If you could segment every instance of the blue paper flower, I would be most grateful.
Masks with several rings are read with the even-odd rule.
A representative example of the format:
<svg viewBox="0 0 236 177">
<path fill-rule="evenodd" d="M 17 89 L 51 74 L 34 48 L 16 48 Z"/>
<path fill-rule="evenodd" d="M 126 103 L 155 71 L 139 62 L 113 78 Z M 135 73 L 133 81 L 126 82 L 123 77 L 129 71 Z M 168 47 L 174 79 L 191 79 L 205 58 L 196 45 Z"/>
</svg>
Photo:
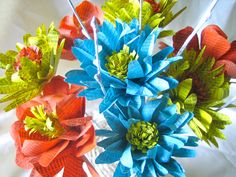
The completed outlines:
<svg viewBox="0 0 236 177">
<path fill-rule="evenodd" d="M 88 100 L 94 100 L 100 98 L 104 98 L 100 106 L 100 112 L 104 111 L 118 101 L 122 106 L 132 105 L 136 107 L 140 107 L 143 96 L 150 97 L 156 97 L 158 93 L 176 87 L 178 83 L 175 79 L 161 75 L 164 70 L 173 62 L 182 58 L 180 56 L 171 58 L 166 58 L 173 50 L 173 48 L 169 47 L 153 55 L 154 46 L 160 30 L 156 29 L 152 30 L 148 25 L 141 33 L 139 30 L 139 24 L 137 20 L 133 20 L 130 24 L 123 23 L 120 21 L 116 21 L 116 28 L 109 21 L 104 21 L 103 25 L 99 27 L 98 38 L 98 43 L 101 48 L 99 54 L 99 58 L 101 66 L 101 77 L 102 83 L 106 92 L 104 95 L 99 85 L 94 78 L 97 72 L 97 67 L 94 63 L 95 57 L 94 40 L 75 39 L 75 45 L 72 50 L 74 55 L 78 58 L 81 63 L 81 68 L 84 70 L 75 70 L 69 71 L 66 75 L 66 81 L 70 83 L 87 86 L 87 89 L 81 92 L 79 96 L 86 96 Z"/>
<path fill-rule="evenodd" d="M 98 156 L 95 163 L 102 164 L 107 164 L 119 161 L 118 165 L 114 174 L 114 177 L 129 177 L 135 173 L 139 177 L 154 177 L 163 176 L 170 174 L 176 177 L 183 177 L 185 176 L 183 168 L 181 166 L 173 157 L 195 157 L 195 151 L 185 147 L 187 146 L 192 147 L 197 145 L 197 138 L 192 136 L 187 136 L 184 127 L 189 121 L 193 117 L 193 113 L 186 112 L 180 115 L 176 113 L 176 105 L 167 105 L 168 97 L 164 96 L 162 98 L 145 103 L 139 110 L 131 106 L 123 109 L 127 110 L 122 113 L 116 109 L 111 108 L 103 113 L 108 123 L 112 130 L 98 130 L 96 135 L 108 137 L 97 144 L 106 150 Z"/>
</svg>

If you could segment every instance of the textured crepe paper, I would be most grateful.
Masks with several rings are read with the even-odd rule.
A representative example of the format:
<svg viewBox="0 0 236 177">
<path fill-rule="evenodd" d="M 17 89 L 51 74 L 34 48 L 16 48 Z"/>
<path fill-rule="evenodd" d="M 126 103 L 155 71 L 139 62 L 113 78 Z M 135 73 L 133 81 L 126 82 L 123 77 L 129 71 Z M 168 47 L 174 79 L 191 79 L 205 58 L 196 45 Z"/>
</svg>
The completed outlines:
<svg viewBox="0 0 236 177">
<path fill-rule="evenodd" d="M 101 75 L 101 79 L 106 91 L 105 98 L 100 87 L 94 78 L 94 77 L 97 72 L 97 68 L 93 63 L 94 58 L 95 60 L 94 41 L 92 40 L 75 39 L 75 45 L 72 49 L 73 53 L 80 61 L 82 70 L 75 70 L 69 71 L 66 75 L 66 81 L 73 84 L 82 85 L 86 86 L 88 88 L 80 93 L 80 96 L 85 96 L 89 100 L 93 100 L 104 97 L 104 99 L 100 105 L 100 111 L 102 112 L 112 106 L 115 102 L 119 102 L 122 106 L 135 105 L 139 107 L 141 104 L 141 100 L 144 96 L 149 97 L 156 97 L 159 92 L 176 87 L 178 83 L 175 79 L 163 76 L 161 74 L 170 64 L 180 59 L 180 56 L 170 58 L 166 57 L 173 51 L 171 47 L 165 49 L 153 55 L 153 48 L 160 31 L 157 29 L 151 29 L 147 26 L 143 31 L 139 32 L 139 22 L 135 19 L 129 24 L 124 23 L 119 20 L 116 21 L 116 27 L 111 23 L 105 20 L 99 29 L 98 36 L 98 43 L 102 46 L 102 50 L 99 53 L 99 57 L 102 70 Z M 136 52 L 138 59 L 132 61 L 125 66 L 120 70 L 127 68 L 127 79 L 122 80 L 114 76 L 111 76 L 106 66 L 107 60 L 105 59 L 115 53 L 118 53 L 125 48 L 124 46 L 128 47 L 130 52 Z"/>
<path fill-rule="evenodd" d="M 85 37 L 82 33 L 82 29 L 75 16 L 66 16 L 61 20 L 60 25 L 58 30 L 59 30 L 61 36 L 60 37 L 61 39 L 65 38 L 66 39 L 64 48 L 62 53 L 62 57 L 63 59 L 74 60 L 75 58 L 72 53 L 71 50 L 72 45 L 73 47 L 73 42 L 75 38 L 79 38 L 84 39 Z M 96 17 L 98 24 L 102 24 L 103 20 L 103 13 L 99 6 L 97 6 L 94 4 L 90 2 L 85 0 L 86 1 L 82 1 L 76 8 L 76 11 L 83 22 L 91 37 L 92 35 L 93 37 L 92 27 L 91 29 L 90 23 L 92 19 L 93 16 Z"/>
<path fill-rule="evenodd" d="M 225 73 L 231 77 L 236 77 L 236 40 L 231 43 L 227 40 L 227 36 L 218 26 L 214 25 L 207 25 L 209 26 L 205 27 L 201 34 L 201 39 L 200 46 L 198 45 L 199 43 L 197 35 L 193 38 L 187 47 L 187 49 L 189 49 L 193 48 L 194 50 L 199 52 L 206 45 L 206 49 L 203 55 L 207 58 L 208 57 L 213 57 L 217 60 L 215 66 L 216 67 L 218 67 L 224 65 Z M 187 27 L 176 33 L 176 34 L 173 38 L 173 42 L 176 53 L 178 50 L 182 45 L 186 39 L 191 33 L 194 29 L 191 27 Z"/>
<path fill-rule="evenodd" d="M 43 95 L 34 99 L 16 109 L 18 120 L 12 125 L 11 134 L 15 141 L 17 150 L 16 157 L 16 163 L 21 167 L 26 169 L 33 168 L 31 176 L 53 177 L 64 168 L 64 176 L 69 177 L 87 177 L 81 165 L 86 162 L 93 174 L 93 176 L 97 176 L 96 172 L 87 161 L 83 155 L 87 152 L 94 148 L 96 144 L 95 139 L 95 132 L 91 121 L 91 117 L 84 117 L 85 109 L 85 98 L 79 97 L 81 98 L 76 97 L 77 92 L 71 93 L 69 85 L 64 82 L 64 78 L 60 76 L 56 76 L 51 81 L 44 89 Z M 31 134 L 27 131 L 25 131 L 23 121 L 26 116 L 31 116 L 30 107 L 43 104 L 48 112 L 56 110 L 59 122 L 64 127 L 64 132 L 58 137 L 53 139 L 43 136 L 36 132 Z"/>
<path fill-rule="evenodd" d="M 154 177 L 167 175 L 168 173 L 174 176 L 185 176 L 184 171 L 180 164 L 173 158 L 178 157 L 195 157 L 195 152 L 190 147 L 196 146 L 197 137 L 187 136 L 187 132 L 184 127 L 193 116 L 193 114 L 188 112 L 181 114 L 177 114 L 177 109 L 176 105 L 169 105 L 167 104 L 169 97 L 163 96 L 162 98 L 147 102 L 139 109 L 131 106 L 124 108 L 122 115 L 117 109 L 111 108 L 103 113 L 111 129 L 112 130 L 97 130 L 97 135 L 108 137 L 97 144 L 106 150 L 98 156 L 95 163 L 107 164 L 119 161 L 117 168 L 113 177 L 119 177 L 123 176 L 128 177 L 135 173 L 137 177 L 150 176 L 154 176 Z M 132 124 L 139 122 L 139 121 L 143 121 L 151 123 L 156 123 L 158 131 L 159 138 L 156 145 L 145 153 L 142 153 L 138 150 L 131 150 L 131 145 L 127 140 L 126 135 Z M 148 139 L 142 139 L 142 142 L 146 142 Z M 141 142 L 142 133 L 139 137 Z M 140 133 L 141 131 L 135 132 Z"/>
</svg>

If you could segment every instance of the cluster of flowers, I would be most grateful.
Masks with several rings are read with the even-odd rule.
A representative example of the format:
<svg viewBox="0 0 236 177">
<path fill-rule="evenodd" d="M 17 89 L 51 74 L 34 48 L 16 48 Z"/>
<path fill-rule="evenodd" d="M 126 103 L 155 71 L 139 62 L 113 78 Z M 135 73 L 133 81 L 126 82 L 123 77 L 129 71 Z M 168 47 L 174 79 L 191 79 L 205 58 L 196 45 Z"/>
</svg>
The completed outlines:
<svg viewBox="0 0 236 177">
<path fill-rule="evenodd" d="M 140 177 L 156 177 L 170 174 L 176 177 L 185 177 L 184 168 L 176 161 L 176 157 L 195 157 L 195 148 L 199 139 L 218 147 L 217 138 L 225 139 L 221 130 L 231 123 L 229 117 L 217 111 L 224 103 L 224 99 L 229 95 L 230 79 L 236 76 L 236 42 L 230 43 L 222 30 L 217 25 L 210 25 L 204 28 L 201 34 L 201 42 L 195 35 L 181 56 L 176 55 L 184 42 L 192 32 L 194 28 L 188 27 L 175 33 L 171 30 L 162 30 L 186 8 L 184 8 L 175 14 L 171 11 L 177 0 L 145 0 L 142 5 L 142 17 L 140 21 L 140 5 L 138 0 L 108 0 L 101 8 L 88 1 L 83 1 L 76 7 L 76 11 L 87 30 L 90 39 L 86 39 L 81 26 L 76 16 L 65 16 L 62 20 L 58 31 L 52 23 L 47 31 L 44 25 L 37 29 L 36 36 L 24 35 L 24 44 L 17 44 L 17 51 L 10 50 L 4 54 L 0 54 L 0 67 L 5 70 L 5 76 L 0 78 L 0 94 L 4 94 L 0 103 L 8 102 L 5 111 L 16 108 L 17 121 L 12 125 L 11 133 L 16 145 L 16 164 L 25 169 L 32 169 L 31 176 L 54 177 L 64 168 L 63 177 L 82 177 L 87 176 L 82 163 L 86 163 L 91 174 L 95 177 L 99 176 L 95 169 L 84 155 L 96 146 L 96 136 L 107 137 L 97 144 L 105 150 L 96 159 L 96 164 L 106 164 L 118 162 L 113 177 L 129 177 L 133 175 Z M 90 100 L 102 99 L 98 109 L 104 116 L 110 128 L 102 130 L 94 130 L 91 116 L 85 115 L 85 99 Z M 81 69 L 69 71 L 64 77 L 55 75 L 60 57 L 69 60 L 79 59 Z M 162 44 L 157 53 L 153 54 L 154 49 L 158 48 L 157 39 L 168 36 L 173 36 L 173 47 Z M 193 133 L 189 132 L 188 126 L 192 129 Z"/>
</svg>

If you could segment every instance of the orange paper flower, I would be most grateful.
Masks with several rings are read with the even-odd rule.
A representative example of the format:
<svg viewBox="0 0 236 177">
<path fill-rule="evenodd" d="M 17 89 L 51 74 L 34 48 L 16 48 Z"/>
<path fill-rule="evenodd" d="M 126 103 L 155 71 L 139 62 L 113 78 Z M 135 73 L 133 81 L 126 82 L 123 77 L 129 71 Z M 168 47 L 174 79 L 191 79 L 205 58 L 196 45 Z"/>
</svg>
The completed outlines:
<svg viewBox="0 0 236 177">
<path fill-rule="evenodd" d="M 84 39 L 85 37 L 82 33 L 82 29 L 79 24 L 75 16 L 65 16 L 61 21 L 60 23 L 59 30 L 61 37 L 61 39 L 64 38 L 66 39 L 64 47 L 62 54 L 62 58 L 65 59 L 70 60 L 74 60 L 75 58 L 72 53 L 71 50 L 72 44 L 73 46 L 73 41 L 75 38 L 79 38 Z M 87 30 L 92 37 L 92 29 L 90 25 L 90 23 L 94 15 L 96 17 L 98 24 L 102 24 L 103 20 L 103 13 L 101 9 L 99 7 L 88 1 L 82 1 L 76 8 L 76 10 Z"/>
<path fill-rule="evenodd" d="M 224 65 L 224 69 L 226 74 L 231 77 L 236 77 L 236 40 L 231 43 L 227 40 L 227 36 L 218 26 L 214 25 L 207 25 L 209 26 L 205 27 L 201 34 L 201 42 L 199 47 L 199 43 L 197 35 L 196 34 L 187 47 L 187 49 L 191 49 L 192 47 L 195 51 L 199 52 L 205 45 L 206 47 L 204 55 L 205 58 L 210 57 L 214 57 L 216 60 L 215 68 Z M 177 52 L 187 38 L 191 33 L 194 29 L 191 27 L 187 27 L 177 32 L 173 38 L 173 45 L 175 49 L 175 52 Z"/>
<path fill-rule="evenodd" d="M 16 157 L 16 163 L 21 167 L 27 169 L 33 168 L 31 175 L 31 177 L 53 177 L 64 168 L 64 172 L 63 177 L 85 177 L 87 176 L 83 169 L 82 164 L 86 162 L 93 176 L 99 176 L 85 157 L 84 154 L 94 148 L 96 144 L 95 139 L 95 132 L 91 121 L 92 117 L 85 117 L 85 99 L 81 97 L 76 97 L 77 92 L 82 88 L 71 87 L 71 89 L 68 84 L 64 82 L 64 78 L 60 76 L 57 76 L 52 79 L 50 83 L 45 86 L 42 96 L 36 98 L 28 102 L 17 108 L 17 114 L 18 120 L 12 125 L 11 132 L 13 138 L 14 138 L 17 150 Z M 45 126 L 43 121 L 45 116 Z"/>
</svg>

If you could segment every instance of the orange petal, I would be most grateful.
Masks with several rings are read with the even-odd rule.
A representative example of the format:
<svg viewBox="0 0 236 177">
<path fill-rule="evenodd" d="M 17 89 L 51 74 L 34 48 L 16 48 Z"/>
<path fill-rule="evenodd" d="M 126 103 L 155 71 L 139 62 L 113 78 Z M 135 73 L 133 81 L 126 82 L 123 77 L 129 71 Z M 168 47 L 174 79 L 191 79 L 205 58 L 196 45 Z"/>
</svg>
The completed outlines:
<svg viewBox="0 0 236 177">
<path fill-rule="evenodd" d="M 52 78 L 51 81 L 44 86 L 43 93 L 44 96 L 50 95 L 61 94 L 65 94 L 67 95 L 69 91 L 69 85 L 65 82 L 63 77 L 61 76 L 56 76 Z"/>
<path fill-rule="evenodd" d="M 41 166 L 46 167 L 56 158 L 58 154 L 59 154 L 68 146 L 69 142 L 70 141 L 62 141 L 61 143 L 56 145 L 56 146 L 49 150 L 44 152 L 45 153 L 42 153 L 40 157 L 38 162 Z"/>
<path fill-rule="evenodd" d="M 82 138 L 76 145 L 77 147 L 77 151 L 76 156 L 78 157 L 83 155 L 93 149 L 96 145 L 95 130 L 93 126 L 86 132 L 86 133 Z"/>
<path fill-rule="evenodd" d="M 27 156 L 35 156 L 47 151 L 57 145 L 61 140 L 57 139 L 53 139 L 55 140 L 47 141 L 31 140 L 25 140 L 22 147 L 22 153 L 23 153 Z"/>
<path fill-rule="evenodd" d="M 205 54 L 204 52 L 205 57 L 213 57 L 216 59 L 218 59 L 226 53 L 230 48 L 230 43 L 228 42 L 226 34 L 217 26 L 215 25 L 209 25 L 202 31 L 201 36 L 201 45 L 202 49 L 205 45 L 206 47 Z"/>
<path fill-rule="evenodd" d="M 75 56 L 73 55 L 71 50 L 69 50 L 63 49 L 61 57 L 61 59 L 72 60 L 76 60 Z"/>
<path fill-rule="evenodd" d="M 81 97 L 76 97 L 76 95 L 72 95 L 63 99 L 62 101 L 57 104 L 56 109 L 57 114 L 60 121 L 61 121 L 74 118 L 83 117 L 84 117 L 85 109 L 85 98 Z"/>
<path fill-rule="evenodd" d="M 173 46 L 175 50 L 175 53 L 177 53 L 184 43 L 185 41 L 192 32 L 193 30 L 193 28 L 189 26 L 177 32 L 173 37 Z M 189 50 L 193 48 L 195 51 L 199 51 L 199 44 L 197 35 L 195 35 L 190 42 L 187 47 L 188 51 Z"/>
<path fill-rule="evenodd" d="M 69 119 L 65 120 L 60 123 L 63 124 L 67 126 L 73 127 L 81 125 L 84 125 L 88 122 L 92 120 L 92 117 L 90 116 L 86 117 L 84 117 Z"/>
<path fill-rule="evenodd" d="M 83 166 L 83 158 L 79 158 L 72 156 L 69 157 L 71 158 L 68 158 L 65 164 L 64 172 L 63 177 L 87 177 L 87 176 L 84 170 L 82 164 Z"/>
<path fill-rule="evenodd" d="M 236 63 L 236 41 L 234 41 L 231 43 L 231 47 L 227 53 L 220 58 L 220 60 L 229 60 L 235 63 Z"/>
<path fill-rule="evenodd" d="M 231 61 L 227 60 L 219 60 L 218 62 L 217 60 L 215 67 L 218 67 L 224 65 L 224 72 L 229 76 L 235 78 L 236 76 L 236 64 Z"/>
<path fill-rule="evenodd" d="M 94 18 L 95 16 L 97 20 L 100 25 L 103 21 L 103 13 L 100 7 L 99 7 L 88 1 L 82 1 L 76 8 L 76 10 L 79 16 L 84 23 L 89 23 L 94 15 Z M 77 20 L 75 16 L 73 16 L 74 20 L 74 23 L 77 25 L 75 26 L 80 26 L 78 21 Z"/>
</svg>

